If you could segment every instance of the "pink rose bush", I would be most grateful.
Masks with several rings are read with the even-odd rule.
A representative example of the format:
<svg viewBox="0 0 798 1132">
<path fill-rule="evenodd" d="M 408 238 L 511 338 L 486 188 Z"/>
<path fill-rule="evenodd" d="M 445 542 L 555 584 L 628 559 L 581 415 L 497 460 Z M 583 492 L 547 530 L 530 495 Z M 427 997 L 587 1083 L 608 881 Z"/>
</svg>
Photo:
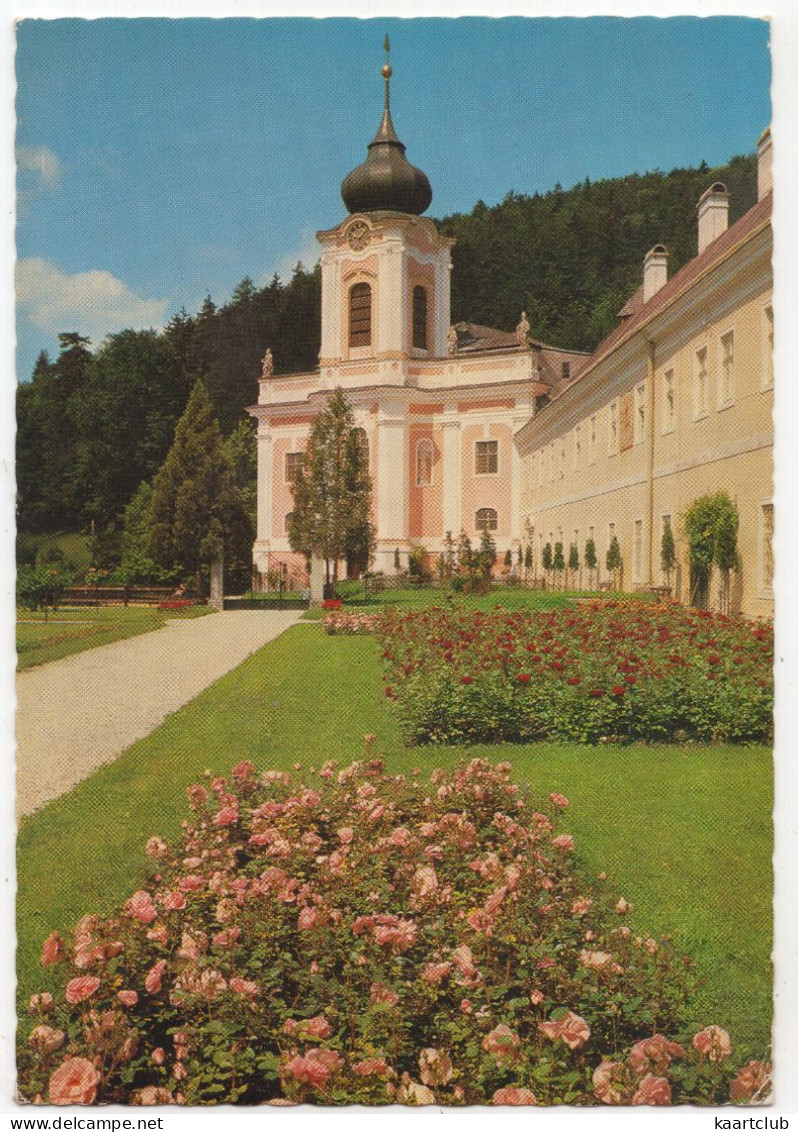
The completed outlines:
<svg viewBox="0 0 798 1132">
<path fill-rule="evenodd" d="M 382 645 L 386 695 L 396 708 L 409 742 L 454 744 L 550 738 L 595 743 L 602 739 L 685 740 L 744 742 L 771 739 L 773 715 L 773 625 L 746 621 L 672 604 L 654 605 L 640 602 L 596 601 L 546 612 L 494 610 L 490 612 L 443 609 L 387 611 L 375 626 Z"/>
<path fill-rule="evenodd" d="M 535 802 L 511 780 L 511 766 L 475 759 L 450 771 L 388 775 L 378 759 L 365 759 L 341 769 L 331 762 L 303 776 L 237 765 L 229 781 L 219 777 L 188 787 L 190 812 L 177 845 L 151 839 L 146 857 L 156 870 L 111 917 L 85 916 L 68 939 L 51 932 L 41 954 L 51 989 L 34 995 L 20 1029 L 19 1086 L 23 1098 L 54 1104 L 274 1104 L 645 1105 L 760 1101 L 767 1093 L 770 1069 L 761 1062 L 736 1065 L 732 1040 L 718 1024 L 688 1034 L 679 1030 L 680 1010 L 693 982 L 692 965 L 675 954 L 668 940 L 634 935 L 618 914 L 619 894 L 604 877 L 590 884 L 574 868 L 573 838 L 557 829 L 568 800 L 557 794 Z"/>
<path fill-rule="evenodd" d="M 340 610 L 325 611 L 322 622 L 324 631 L 329 635 L 355 635 L 370 634 L 376 631 L 379 621 L 379 615 L 359 612 L 348 612 Z"/>
</svg>

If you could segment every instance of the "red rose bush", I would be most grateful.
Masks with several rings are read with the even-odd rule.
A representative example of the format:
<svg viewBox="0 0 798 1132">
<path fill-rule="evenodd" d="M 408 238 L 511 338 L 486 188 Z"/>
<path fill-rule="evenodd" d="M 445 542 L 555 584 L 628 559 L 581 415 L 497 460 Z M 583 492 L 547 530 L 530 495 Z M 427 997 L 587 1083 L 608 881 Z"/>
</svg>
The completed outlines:
<svg viewBox="0 0 798 1132">
<path fill-rule="evenodd" d="M 677 956 L 668 940 L 637 936 L 626 922 L 632 907 L 603 880 L 588 884 L 573 868 L 573 838 L 557 829 L 569 799 L 558 793 L 538 803 L 510 779 L 510 765 L 475 760 L 448 773 L 388 775 L 379 760 L 364 760 L 340 770 L 330 762 L 300 781 L 285 772 L 258 773 L 249 761 L 234 767 L 230 780 L 211 777 L 187 788 L 191 815 L 176 846 L 154 835 L 146 845 L 155 871 L 112 917 L 84 916 L 67 940 L 52 931 L 41 951 L 50 987 L 31 998 L 29 1023 L 20 1027 L 19 1094 L 29 1101 L 58 1104 L 357 1103 L 543 1105 L 558 1104 L 657 1104 L 762 1099 L 770 1068 L 756 1061 L 736 1070 L 729 1035 L 715 1024 L 695 1034 L 680 1032 L 680 1012 L 694 978 L 689 961 Z"/>
<path fill-rule="evenodd" d="M 386 696 L 395 703 L 410 743 L 462 743 L 556 739 L 594 743 L 600 740 L 685 740 L 743 742 L 770 740 L 773 720 L 773 635 L 771 624 L 744 621 L 680 606 L 611 601 L 596 602 L 544 612 L 495 610 L 489 613 L 438 609 L 385 614 L 378 625 L 385 671 Z"/>
</svg>

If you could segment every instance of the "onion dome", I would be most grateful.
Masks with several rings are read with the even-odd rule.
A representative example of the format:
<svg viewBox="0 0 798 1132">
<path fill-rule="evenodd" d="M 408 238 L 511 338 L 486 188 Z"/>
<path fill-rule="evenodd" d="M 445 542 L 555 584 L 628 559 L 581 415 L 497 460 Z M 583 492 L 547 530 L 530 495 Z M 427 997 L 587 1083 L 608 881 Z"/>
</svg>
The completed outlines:
<svg viewBox="0 0 798 1132">
<path fill-rule="evenodd" d="M 411 165 L 405 157 L 405 146 L 398 138 L 391 119 L 389 101 L 389 83 L 392 71 L 388 61 L 382 69 L 385 85 L 384 113 L 375 137 L 368 146 L 368 159 L 348 174 L 341 183 L 341 195 L 349 213 L 383 211 L 391 211 L 420 215 L 429 207 L 432 199 L 432 192 L 427 176 L 419 169 Z M 390 49 L 386 35 L 386 52 Z"/>
</svg>

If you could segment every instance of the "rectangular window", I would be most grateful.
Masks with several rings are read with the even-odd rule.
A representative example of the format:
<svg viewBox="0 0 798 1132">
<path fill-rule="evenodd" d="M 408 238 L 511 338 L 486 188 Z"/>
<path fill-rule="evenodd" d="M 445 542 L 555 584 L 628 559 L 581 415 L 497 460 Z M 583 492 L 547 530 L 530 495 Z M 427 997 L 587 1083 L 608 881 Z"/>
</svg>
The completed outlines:
<svg viewBox="0 0 798 1132">
<path fill-rule="evenodd" d="M 562 380 L 567 382 L 570 378 L 570 362 L 566 361 L 562 361 Z"/>
<path fill-rule="evenodd" d="M 349 347 L 363 347 L 371 344 L 371 287 L 366 283 L 356 283 L 349 290 Z"/>
<path fill-rule="evenodd" d="M 633 562 L 633 577 L 636 582 L 642 581 L 643 565 L 643 523 L 642 519 L 636 519 L 634 525 Z"/>
<path fill-rule="evenodd" d="M 608 455 L 614 455 L 618 453 L 618 403 L 615 401 L 609 404 L 608 444 Z"/>
<path fill-rule="evenodd" d="M 495 474 L 498 470 L 498 441 L 492 440 L 486 441 L 477 441 L 475 449 L 475 472 L 480 475 L 487 474 Z"/>
<path fill-rule="evenodd" d="M 590 419 L 589 448 L 589 463 L 593 464 L 596 462 L 597 440 L 597 418 L 594 414 Z"/>
<path fill-rule="evenodd" d="M 774 380 L 773 360 L 774 338 L 774 329 L 772 304 L 768 304 L 764 309 L 764 341 L 763 345 L 764 351 L 761 388 L 765 390 L 773 388 Z"/>
<path fill-rule="evenodd" d="M 761 526 L 762 535 L 761 550 L 761 564 L 762 586 L 764 590 L 772 590 L 774 574 L 774 563 L 772 542 L 774 533 L 774 508 L 772 503 L 766 503 L 762 505 Z"/>
<path fill-rule="evenodd" d="M 720 337 L 720 374 L 719 407 L 723 408 L 733 404 L 735 396 L 734 367 L 734 332 L 730 331 Z"/>
<path fill-rule="evenodd" d="M 295 482 L 298 470 L 301 468 L 304 456 L 304 453 L 298 452 L 290 452 L 285 454 L 285 482 L 290 483 Z"/>
<path fill-rule="evenodd" d="M 574 470 L 578 470 L 581 465 L 581 426 L 576 426 L 574 432 Z"/>
<path fill-rule="evenodd" d="M 662 417 L 662 430 L 663 434 L 673 432 L 675 428 L 675 400 L 674 369 L 666 370 L 663 376 Z"/>
<path fill-rule="evenodd" d="M 707 348 L 703 347 L 696 351 L 694 367 L 694 418 L 704 417 L 708 411 L 708 382 L 707 359 Z"/>
<path fill-rule="evenodd" d="M 413 347 L 426 350 L 427 346 L 427 292 L 423 286 L 417 286 L 413 288 L 412 307 L 412 325 Z"/>
<path fill-rule="evenodd" d="M 646 417 L 646 388 L 644 383 L 640 383 L 635 390 L 635 407 L 634 430 L 634 443 L 639 444 L 643 443 L 645 439 Z"/>
</svg>

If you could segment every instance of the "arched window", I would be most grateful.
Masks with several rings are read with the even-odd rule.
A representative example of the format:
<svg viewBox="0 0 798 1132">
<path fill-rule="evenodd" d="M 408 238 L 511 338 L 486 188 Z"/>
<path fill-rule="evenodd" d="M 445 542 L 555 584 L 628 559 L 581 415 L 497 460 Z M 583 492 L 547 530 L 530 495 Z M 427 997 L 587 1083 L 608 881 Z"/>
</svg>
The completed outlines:
<svg viewBox="0 0 798 1132">
<path fill-rule="evenodd" d="M 492 531 L 497 529 L 498 523 L 497 510 L 490 508 L 481 508 L 476 511 L 475 522 L 475 529 L 478 531 Z"/>
<path fill-rule="evenodd" d="M 412 329 L 413 347 L 427 350 L 427 290 L 422 286 L 415 286 L 413 290 L 413 318 Z"/>
<path fill-rule="evenodd" d="M 349 292 L 349 347 L 356 347 L 370 346 L 371 342 L 371 321 L 372 317 L 371 304 L 371 288 L 369 284 L 361 282 L 353 285 Z"/>
<path fill-rule="evenodd" d="M 429 486 L 432 482 L 432 474 L 433 458 L 434 454 L 432 442 L 425 438 L 418 441 L 416 448 L 416 486 Z"/>
</svg>

